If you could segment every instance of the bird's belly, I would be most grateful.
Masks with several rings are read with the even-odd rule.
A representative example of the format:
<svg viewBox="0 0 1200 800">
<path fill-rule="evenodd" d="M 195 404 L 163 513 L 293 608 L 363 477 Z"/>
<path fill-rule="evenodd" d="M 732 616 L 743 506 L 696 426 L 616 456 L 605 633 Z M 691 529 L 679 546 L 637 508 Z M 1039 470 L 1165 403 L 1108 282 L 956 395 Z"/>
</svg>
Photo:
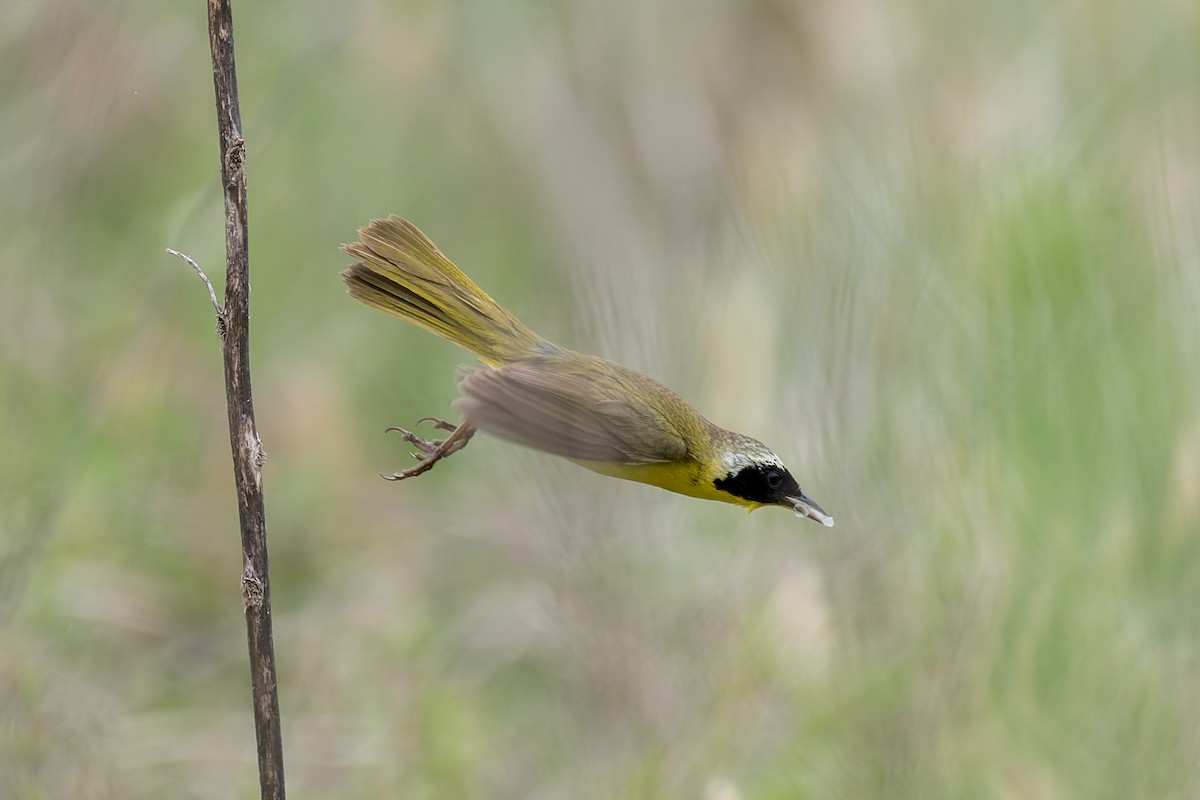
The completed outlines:
<svg viewBox="0 0 1200 800">
<path fill-rule="evenodd" d="M 707 477 L 703 475 L 698 464 L 675 462 L 658 462 L 647 464 L 627 464 L 578 460 L 577 463 L 595 472 L 609 476 L 644 483 L 689 496 L 739 504 L 739 499 L 725 492 L 719 491 Z"/>
</svg>

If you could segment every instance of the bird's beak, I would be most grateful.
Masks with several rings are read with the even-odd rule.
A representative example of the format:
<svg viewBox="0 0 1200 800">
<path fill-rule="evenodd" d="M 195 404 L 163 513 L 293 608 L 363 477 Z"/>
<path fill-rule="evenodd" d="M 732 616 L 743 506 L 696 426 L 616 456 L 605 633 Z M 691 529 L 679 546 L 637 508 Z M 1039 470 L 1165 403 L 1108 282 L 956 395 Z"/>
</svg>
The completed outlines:
<svg viewBox="0 0 1200 800">
<path fill-rule="evenodd" d="M 791 507 L 798 517 L 807 517 L 828 527 L 834 527 L 834 519 L 815 502 L 802 493 L 798 496 L 790 496 L 786 497 L 787 504 Z"/>
</svg>

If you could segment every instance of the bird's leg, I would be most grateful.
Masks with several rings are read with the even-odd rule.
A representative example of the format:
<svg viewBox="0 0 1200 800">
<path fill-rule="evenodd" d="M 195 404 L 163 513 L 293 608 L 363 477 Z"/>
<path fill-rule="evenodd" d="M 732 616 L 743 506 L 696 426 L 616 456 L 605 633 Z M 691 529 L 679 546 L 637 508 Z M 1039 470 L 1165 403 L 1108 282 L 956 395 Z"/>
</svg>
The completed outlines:
<svg viewBox="0 0 1200 800">
<path fill-rule="evenodd" d="M 442 440 L 430 441 L 418 436 L 411 431 L 397 427 L 389 427 L 385 432 L 399 432 L 404 439 L 420 451 L 411 454 L 420 462 L 412 467 L 383 477 L 388 480 L 397 481 L 417 476 L 431 469 L 440 460 L 464 448 L 475 432 L 475 428 L 465 422 L 457 426 L 435 417 L 426 417 L 417 422 L 431 422 L 436 429 L 449 431 L 450 435 Z"/>
</svg>

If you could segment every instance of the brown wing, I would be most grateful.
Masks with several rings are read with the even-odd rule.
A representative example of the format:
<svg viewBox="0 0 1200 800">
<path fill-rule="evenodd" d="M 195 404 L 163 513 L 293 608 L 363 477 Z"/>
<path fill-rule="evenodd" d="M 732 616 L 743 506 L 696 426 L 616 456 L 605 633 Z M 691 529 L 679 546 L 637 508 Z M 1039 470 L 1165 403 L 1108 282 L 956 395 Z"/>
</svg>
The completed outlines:
<svg viewBox="0 0 1200 800">
<path fill-rule="evenodd" d="M 663 391 L 670 391 L 639 374 L 617 374 L 597 369 L 570 371 L 551 370 L 524 364 L 468 372 L 458 384 L 464 395 L 454 405 L 467 421 L 484 431 L 519 444 L 570 459 L 612 463 L 643 464 L 681 459 L 688 453 L 685 440 L 652 404 L 628 400 L 643 381 Z"/>
</svg>

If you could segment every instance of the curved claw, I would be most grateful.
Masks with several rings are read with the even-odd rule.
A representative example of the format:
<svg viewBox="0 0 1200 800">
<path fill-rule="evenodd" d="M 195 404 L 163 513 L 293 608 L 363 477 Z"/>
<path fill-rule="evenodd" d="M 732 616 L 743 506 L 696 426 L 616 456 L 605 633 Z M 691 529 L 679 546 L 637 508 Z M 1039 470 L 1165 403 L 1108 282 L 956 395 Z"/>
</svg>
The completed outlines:
<svg viewBox="0 0 1200 800">
<path fill-rule="evenodd" d="M 432 424 L 435 429 L 451 432 L 457 430 L 458 426 L 452 424 L 440 418 L 431 416 L 427 416 L 418 420 L 417 424 L 428 422 Z"/>
<path fill-rule="evenodd" d="M 418 436 L 409 430 L 397 427 L 389 427 L 385 432 L 399 432 L 405 440 L 416 447 L 425 454 L 433 454 L 441 444 L 441 441 L 430 441 Z M 415 458 L 417 454 L 413 454 Z"/>
</svg>

